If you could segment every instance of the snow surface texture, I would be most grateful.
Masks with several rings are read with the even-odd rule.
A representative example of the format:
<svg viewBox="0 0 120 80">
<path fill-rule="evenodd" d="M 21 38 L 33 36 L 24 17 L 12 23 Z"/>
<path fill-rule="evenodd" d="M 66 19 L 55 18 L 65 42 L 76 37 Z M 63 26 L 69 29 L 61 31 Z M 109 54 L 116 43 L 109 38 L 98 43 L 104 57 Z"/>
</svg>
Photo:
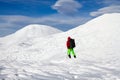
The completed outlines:
<svg viewBox="0 0 120 80">
<path fill-rule="evenodd" d="M 120 44 L 120 13 L 114 13 L 110 14 L 106 14 L 96 18 L 90 21 L 83 25 L 77 27 L 66 32 L 61 31 L 47 26 L 47 27 L 41 25 L 39 26 L 43 26 L 38 28 L 39 25 L 30 25 L 16 32 L 16 33 L 0 39 L 0 80 L 120 80 L 120 48 L 119 50 Z M 67 55 L 66 41 L 68 36 L 70 36 L 75 39 L 76 44 L 76 48 L 74 49 L 77 56 L 75 60 L 72 56 L 72 59 L 69 59 Z"/>
</svg>

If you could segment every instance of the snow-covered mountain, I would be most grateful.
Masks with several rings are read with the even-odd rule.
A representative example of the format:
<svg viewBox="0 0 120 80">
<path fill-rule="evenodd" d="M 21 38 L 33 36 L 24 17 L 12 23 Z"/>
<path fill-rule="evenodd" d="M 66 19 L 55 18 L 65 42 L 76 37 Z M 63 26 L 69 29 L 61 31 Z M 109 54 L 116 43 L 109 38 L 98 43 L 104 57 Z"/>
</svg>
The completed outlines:
<svg viewBox="0 0 120 80">
<path fill-rule="evenodd" d="M 23 28 L 15 33 L 14 32 L 14 36 L 22 36 L 23 38 L 28 37 L 34 37 L 32 38 L 38 37 L 42 37 L 50 35 L 61 32 L 63 32 L 59 30 L 49 26 L 43 25 L 31 24 L 33 25 L 29 25 Z"/>
<path fill-rule="evenodd" d="M 6 36 L 5 38 L 4 36 L 4 40 L 6 40 L 6 42 L 11 41 L 13 42 L 14 40 L 18 42 L 18 40 L 22 40 L 29 39 L 38 38 L 48 36 L 53 34 L 63 32 L 50 26 L 44 25 L 32 24 L 27 26 L 26 26 L 23 28 L 17 31 L 11 35 Z"/>
<path fill-rule="evenodd" d="M 120 13 L 113 13 L 111 14 L 105 14 L 94 19 L 90 21 L 83 25 L 81 25 L 77 27 L 66 32 L 62 32 L 61 31 L 53 29 L 53 33 L 47 33 L 52 30 L 47 28 L 46 27 L 45 32 L 45 34 L 40 27 L 40 33 L 38 27 L 29 27 L 28 29 L 28 26 L 7 37 L 0 39 L 1 42 L 0 47 L 0 79 L 11 80 L 11 79 L 20 80 L 120 80 L 120 49 L 119 50 L 120 44 Z M 66 41 L 68 36 L 70 36 L 75 39 L 76 43 L 75 54 L 76 52 L 77 57 L 75 60 L 72 56 L 72 60 L 67 57 Z M 61 33 L 55 33 L 57 32 L 61 32 Z M 43 33 L 42 35 L 39 34 Z"/>
<path fill-rule="evenodd" d="M 90 21 L 83 25 L 79 26 L 76 28 L 69 31 L 68 32 L 71 36 L 75 37 L 75 40 L 76 38 L 78 42 L 79 40 L 78 46 L 80 47 L 76 47 L 83 50 L 80 50 L 77 52 L 85 50 L 84 51 L 85 55 L 87 53 L 94 56 L 96 55 L 97 59 L 99 57 L 105 58 L 108 56 L 101 56 L 106 54 L 109 54 L 107 55 L 113 54 L 113 53 L 117 55 L 118 54 L 119 56 L 120 48 L 119 50 L 120 44 L 120 36 L 119 38 L 120 30 L 120 13 L 115 13 L 111 14 L 105 14 Z"/>
<path fill-rule="evenodd" d="M 50 26 L 42 25 L 33 24 L 31 25 L 25 26 L 25 27 L 19 30 L 12 34 L 2 38 L 0 38 L 0 46 L 1 52 L 3 51 L 4 53 L 4 50 L 6 54 L 9 55 L 9 53 L 13 53 L 17 51 L 21 51 L 19 49 L 31 46 L 32 45 L 34 44 L 32 43 L 34 39 L 38 38 L 42 39 L 44 37 L 48 37 L 54 34 L 62 32 L 62 31 L 59 30 Z M 1 60 L 3 58 L 2 56 Z M 4 54 L 3 56 L 5 57 Z M 15 56 L 14 54 L 13 56 Z"/>
</svg>

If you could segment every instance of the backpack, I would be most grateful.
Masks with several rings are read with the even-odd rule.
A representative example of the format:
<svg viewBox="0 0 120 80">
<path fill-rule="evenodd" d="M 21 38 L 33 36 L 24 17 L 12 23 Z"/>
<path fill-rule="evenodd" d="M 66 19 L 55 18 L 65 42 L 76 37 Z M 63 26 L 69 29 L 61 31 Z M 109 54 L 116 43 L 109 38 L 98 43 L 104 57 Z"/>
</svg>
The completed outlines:
<svg viewBox="0 0 120 80">
<path fill-rule="evenodd" d="M 70 48 L 74 48 L 75 46 L 75 40 L 74 39 L 70 39 Z"/>
</svg>

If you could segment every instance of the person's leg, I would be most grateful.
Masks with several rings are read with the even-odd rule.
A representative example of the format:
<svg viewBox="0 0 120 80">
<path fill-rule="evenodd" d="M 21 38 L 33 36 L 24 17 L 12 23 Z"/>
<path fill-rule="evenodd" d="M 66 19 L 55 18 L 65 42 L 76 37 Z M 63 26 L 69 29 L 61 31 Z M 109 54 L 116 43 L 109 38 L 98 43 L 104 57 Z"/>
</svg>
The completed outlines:
<svg viewBox="0 0 120 80">
<path fill-rule="evenodd" d="M 72 54 L 74 57 L 75 59 L 76 57 L 73 47 L 71 50 Z"/>
<path fill-rule="evenodd" d="M 69 57 L 70 58 L 71 58 L 71 54 L 70 56 L 71 50 L 69 48 L 67 52 Z"/>
</svg>

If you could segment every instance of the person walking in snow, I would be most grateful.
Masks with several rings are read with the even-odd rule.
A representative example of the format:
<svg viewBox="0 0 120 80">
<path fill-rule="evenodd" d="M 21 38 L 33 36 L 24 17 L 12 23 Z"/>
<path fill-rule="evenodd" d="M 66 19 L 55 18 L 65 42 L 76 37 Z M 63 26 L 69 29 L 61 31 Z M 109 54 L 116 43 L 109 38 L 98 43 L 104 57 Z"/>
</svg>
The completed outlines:
<svg viewBox="0 0 120 80">
<path fill-rule="evenodd" d="M 76 56 L 74 52 L 74 49 L 72 48 L 75 48 L 75 40 L 70 37 L 68 37 L 68 39 L 66 43 L 67 49 L 68 49 L 67 53 L 69 58 L 71 58 L 71 52 L 74 57 L 75 59 L 76 57 Z"/>
</svg>

